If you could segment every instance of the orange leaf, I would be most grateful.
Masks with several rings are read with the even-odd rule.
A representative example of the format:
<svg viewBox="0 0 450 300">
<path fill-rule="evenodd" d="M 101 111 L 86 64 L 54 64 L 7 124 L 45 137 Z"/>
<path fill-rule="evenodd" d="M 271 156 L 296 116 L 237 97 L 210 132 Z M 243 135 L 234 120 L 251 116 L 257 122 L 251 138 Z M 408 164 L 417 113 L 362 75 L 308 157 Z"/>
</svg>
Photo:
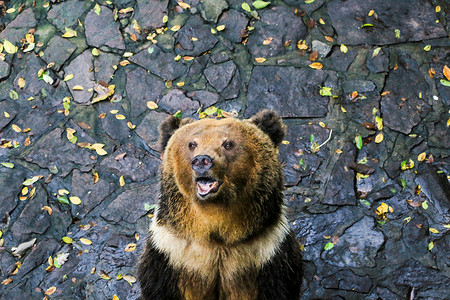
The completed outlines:
<svg viewBox="0 0 450 300">
<path fill-rule="evenodd" d="M 125 252 L 131 252 L 135 250 L 137 245 L 136 243 L 131 243 L 127 245 L 125 249 Z"/>
<path fill-rule="evenodd" d="M 322 69 L 323 67 L 323 65 L 321 63 L 317 62 L 315 63 L 313 63 L 309 65 L 310 68 L 317 69 Z"/>
<path fill-rule="evenodd" d="M 54 287 L 51 287 L 48 289 L 47 290 L 44 294 L 46 295 L 50 295 L 54 293 L 56 291 L 56 287 L 52 286 Z"/>
<path fill-rule="evenodd" d="M 428 71 L 428 73 L 430 77 L 430 78 L 434 78 L 436 72 L 435 72 L 434 68 L 430 68 Z"/>
<path fill-rule="evenodd" d="M 448 80 L 450 81 L 450 69 L 446 64 L 443 69 L 443 73 L 444 75 L 447 79 Z"/>
<path fill-rule="evenodd" d="M 256 62 L 261 63 L 265 62 L 266 60 L 266 58 L 262 57 L 256 57 L 255 60 Z"/>
</svg>

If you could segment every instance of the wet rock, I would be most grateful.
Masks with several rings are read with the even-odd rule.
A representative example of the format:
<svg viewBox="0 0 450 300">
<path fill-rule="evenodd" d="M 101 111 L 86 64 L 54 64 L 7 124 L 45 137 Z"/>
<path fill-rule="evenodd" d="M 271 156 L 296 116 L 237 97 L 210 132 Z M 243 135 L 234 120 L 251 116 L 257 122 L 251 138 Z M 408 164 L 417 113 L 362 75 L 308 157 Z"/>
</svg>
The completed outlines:
<svg viewBox="0 0 450 300">
<path fill-rule="evenodd" d="M 19 201 L 18 200 L 18 196 L 22 188 L 22 184 L 25 180 L 25 172 L 17 168 L 9 169 L 2 166 L 0 169 L 0 185 L 2 188 L 2 200 L 0 203 L 0 223 L 6 217 L 5 213 L 10 214 L 17 205 Z"/>
<path fill-rule="evenodd" d="M 331 52 L 332 46 L 318 40 L 313 40 L 312 43 L 312 50 L 318 52 L 319 58 L 323 58 L 325 57 Z"/>
<path fill-rule="evenodd" d="M 236 66 L 233 61 L 229 61 L 224 63 L 218 64 L 205 69 L 204 73 L 208 81 L 220 94 L 223 90 L 227 87 L 236 71 Z"/>
<path fill-rule="evenodd" d="M 367 68 L 369 69 L 371 73 L 373 73 L 388 72 L 389 66 L 389 60 L 388 55 L 385 54 L 385 48 L 384 50 L 380 50 L 378 54 L 375 57 L 373 51 L 369 51 L 367 54 L 366 63 Z"/>
<path fill-rule="evenodd" d="M 65 33 L 65 27 L 69 27 L 72 28 L 78 24 L 78 19 L 81 19 L 82 15 L 92 6 L 92 3 L 84 1 L 79 1 L 76 0 L 72 1 L 66 1 L 52 5 L 47 15 L 48 20 L 61 31 Z"/>
<path fill-rule="evenodd" d="M 19 244 L 27 241 L 38 235 L 42 234 L 49 228 L 50 224 L 50 216 L 45 210 L 41 210 L 43 206 L 48 205 L 48 197 L 45 191 L 40 184 L 36 184 L 36 190 L 35 197 L 32 199 L 24 200 L 28 202 L 25 207 L 11 227 L 11 233 L 14 237 L 16 242 Z"/>
<path fill-rule="evenodd" d="M 290 43 L 294 49 L 298 41 L 305 38 L 307 30 L 300 17 L 296 16 L 293 9 L 290 9 L 284 6 L 275 6 L 270 9 L 262 10 L 260 16 L 260 20 L 254 24 L 255 29 L 249 37 L 248 39 L 247 46 L 253 57 L 268 57 L 283 54 L 287 52 L 286 43 Z M 269 45 L 263 45 L 264 40 L 270 38 L 274 38 Z"/>
<path fill-rule="evenodd" d="M 165 86 L 163 82 L 156 79 L 153 75 L 148 75 L 146 71 L 141 68 L 135 70 L 128 73 L 127 76 L 126 91 L 131 104 L 131 117 L 133 118 L 143 113 L 147 108 L 147 101 L 154 101 L 160 98 Z"/>
<path fill-rule="evenodd" d="M 143 50 L 137 54 L 131 57 L 129 60 L 139 65 L 148 70 L 153 74 L 158 76 L 165 80 L 174 80 L 184 75 L 187 71 L 187 66 L 181 61 L 174 61 L 175 55 L 170 53 L 166 53 L 159 48 L 155 45 Z"/>
<path fill-rule="evenodd" d="M 322 202 L 331 205 L 356 205 L 356 201 L 357 201 L 354 188 L 354 180 L 355 172 L 348 167 L 356 160 L 356 149 L 353 143 L 346 143 L 342 150 L 343 152 L 337 161 L 332 171 L 326 187 L 325 197 Z"/>
<path fill-rule="evenodd" d="M 368 275 L 364 276 L 358 276 L 354 274 L 351 270 L 342 270 L 331 276 L 327 277 L 322 280 L 322 285 L 326 288 L 340 289 L 345 290 L 358 292 L 363 293 L 368 293 L 370 290 L 373 284 Z"/>
<path fill-rule="evenodd" d="M 25 86 L 21 89 L 17 88 L 17 92 L 21 98 L 27 99 L 31 96 L 35 96 L 39 94 L 42 89 L 53 89 L 53 87 L 38 78 L 37 74 L 40 69 L 46 66 L 46 65 L 41 59 L 34 55 L 30 55 L 25 58 L 26 63 L 25 68 L 18 73 L 14 80 L 18 88 L 17 81 L 18 83 L 19 78 L 24 78 L 25 82 Z M 50 74 L 52 78 L 56 77 L 52 74 Z"/>
<path fill-rule="evenodd" d="M 429 1 L 424 2 L 419 0 L 410 1 L 407 6 L 402 2 L 386 2 L 381 0 L 361 1 L 353 0 L 347 1 L 343 6 L 341 0 L 332 0 L 327 4 L 328 12 L 338 36 L 337 42 L 340 44 L 352 45 L 367 44 L 373 45 L 394 44 L 407 41 L 416 41 L 442 37 L 447 36 L 441 24 L 435 22 L 436 18 L 434 8 Z M 368 12 L 373 9 L 377 13 L 368 17 Z M 374 26 L 361 28 L 364 24 L 371 24 Z M 399 29 L 399 36 L 394 32 Z"/>
<path fill-rule="evenodd" d="M 418 299 L 438 299 L 443 295 L 447 294 L 450 289 L 450 283 L 448 279 L 445 275 L 438 271 L 424 266 L 418 262 L 410 259 L 406 264 L 400 267 L 392 273 L 392 284 L 399 286 L 403 286 L 414 287 L 415 295 Z M 431 290 L 430 287 L 434 287 Z"/>
<path fill-rule="evenodd" d="M 7 77 L 9 76 L 10 69 L 10 65 L 6 62 L 4 61 L 0 61 L 0 80 L 2 80 Z"/>
<path fill-rule="evenodd" d="M 125 45 L 123 41 L 123 38 L 119 29 L 119 23 L 114 21 L 113 13 L 108 7 L 100 6 L 100 12 L 98 15 L 93 9 L 88 13 L 85 19 L 85 31 L 87 44 L 94 47 L 98 47 L 107 46 L 112 48 L 121 49 L 125 49 Z"/>
<path fill-rule="evenodd" d="M 0 40 L 7 40 L 17 46 L 20 46 L 19 42 L 25 35 L 29 29 L 35 28 L 37 24 L 35 16 L 31 7 L 22 11 L 14 20 L 9 23 L 6 27 L 0 34 Z"/>
<path fill-rule="evenodd" d="M 174 114 L 178 111 L 181 111 L 185 115 L 189 116 L 194 114 L 198 110 L 199 106 L 198 102 L 194 101 L 187 97 L 185 95 L 181 90 L 176 89 L 171 91 L 161 99 L 158 103 L 159 106 L 170 114 Z"/>
<path fill-rule="evenodd" d="M 193 99 L 199 101 L 201 105 L 206 108 L 215 104 L 219 101 L 220 97 L 218 94 L 205 90 L 199 90 L 188 93 L 188 96 Z"/>
<path fill-rule="evenodd" d="M 14 102 L 7 100 L 2 100 L 4 101 L 0 101 L 0 111 L 4 114 L 0 114 L 0 132 L 4 129 L 3 128 L 9 124 L 14 118 L 17 114 L 19 109 L 18 105 Z M 7 112 L 9 115 L 9 117 L 5 116 L 4 112 Z M 0 137 L 2 137 L 1 132 L 0 135 Z"/>
<path fill-rule="evenodd" d="M 431 147 L 441 148 L 445 149 L 449 149 L 450 147 L 450 139 L 444 139 L 440 138 L 449 135 L 449 126 L 447 126 L 446 121 L 447 114 L 444 111 L 444 113 L 440 115 L 442 116 L 438 122 L 433 122 L 427 123 L 427 128 L 429 133 L 429 137 L 428 142 Z"/>
<path fill-rule="evenodd" d="M 100 52 L 100 54 L 98 57 L 94 57 L 94 63 L 95 81 L 98 82 L 103 81 L 109 84 L 115 72 L 115 70 L 113 66 L 117 66 L 121 59 L 121 57 L 117 55 L 110 53 Z"/>
<path fill-rule="evenodd" d="M 321 7 L 326 1 L 324 0 L 316 0 L 310 3 L 305 3 L 305 1 L 301 0 L 286 0 L 285 2 L 290 5 L 295 7 L 299 7 L 301 10 L 309 13 L 314 11 Z"/>
<path fill-rule="evenodd" d="M 43 58 L 48 64 L 53 62 L 55 70 L 59 70 L 62 66 L 77 48 L 70 40 L 62 38 L 58 36 L 54 36 L 49 42 L 47 48 L 45 49 Z"/>
<path fill-rule="evenodd" d="M 146 214 L 145 203 L 149 205 L 157 203 L 157 195 L 159 191 L 159 184 L 151 184 L 153 185 L 140 186 L 127 190 L 122 193 L 114 200 L 102 211 L 101 216 L 108 221 L 116 223 L 122 220 L 129 223 L 133 224 L 137 222 L 137 220 Z"/>
<path fill-rule="evenodd" d="M 181 48 L 176 48 L 177 54 L 184 55 L 193 56 L 195 57 L 213 48 L 219 40 L 211 33 L 211 27 L 205 24 L 199 15 L 191 15 L 182 28 L 175 34 L 176 43 L 178 43 Z M 196 37 L 198 40 L 194 42 L 190 40 L 190 37 Z"/>
<path fill-rule="evenodd" d="M 82 205 L 72 205 L 72 215 L 80 220 L 82 218 L 93 209 L 99 205 L 104 199 L 114 191 L 114 184 L 107 182 L 100 174 L 98 181 L 94 184 L 94 179 L 92 173 L 83 173 L 76 169 L 74 169 L 72 177 L 72 184 L 71 195 L 79 197 L 82 201 Z"/>
<path fill-rule="evenodd" d="M 244 14 L 235 10 L 231 9 L 224 12 L 219 20 L 218 25 L 225 25 L 225 30 L 219 33 L 224 37 L 230 41 L 234 43 L 238 43 L 242 42 L 243 38 L 246 33 L 247 27 L 249 20 Z"/>
<path fill-rule="evenodd" d="M 347 53 L 344 53 L 340 51 L 339 47 L 335 47 L 332 51 L 330 58 L 333 69 L 334 70 L 338 71 L 342 71 L 344 72 L 348 70 L 350 66 L 354 61 L 357 56 L 358 52 L 357 49 L 353 48 L 349 48 Z"/>
<path fill-rule="evenodd" d="M 329 153 L 329 149 L 326 145 L 321 148 L 319 152 L 315 153 L 311 152 L 311 147 L 310 136 L 314 135 L 314 142 L 322 143 L 329 137 L 329 130 L 316 125 L 289 125 L 287 128 L 287 133 L 285 140 L 289 141 L 289 144 L 285 145 L 284 144 L 280 145 L 280 159 L 284 166 L 283 170 L 285 178 L 285 185 L 290 186 L 295 186 L 305 177 L 309 176 L 315 172 L 327 157 Z"/>
<path fill-rule="evenodd" d="M 250 117 L 262 108 L 272 108 L 278 111 L 282 117 L 322 117 L 326 115 L 328 111 L 328 97 L 324 97 L 319 94 L 320 86 L 324 86 L 324 83 L 330 73 L 321 70 L 299 69 L 291 67 L 256 66 L 253 70 L 249 84 L 247 100 L 249 105 L 244 115 Z"/>
<path fill-rule="evenodd" d="M 338 243 L 330 250 L 322 252 L 322 258 L 331 264 L 340 267 L 355 267 L 359 268 L 364 267 L 375 267 L 375 258 L 378 251 L 384 242 L 384 234 L 374 228 L 374 220 L 370 217 L 366 216 L 344 232 L 344 234 L 340 237 Z"/>
<path fill-rule="evenodd" d="M 159 175 L 158 171 L 160 160 L 152 156 L 147 152 L 130 144 L 119 147 L 114 153 L 113 153 L 105 158 L 100 164 L 99 173 L 104 172 L 105 176 L 113 176 L 117 182 L 120 176 L 124 176 L 125 181 L 140 182 L 151 179 L 153 179 Z"/>
<path fill-rule="evenodd" d="M 141 27 L 142 29 L 149 30 L 159 28 L 164 26 L 163 17 L 168 14 L 168 0 L 137 0 L 135 11 L 133 16 Z"/>
<path fill-rule="evenodd" d="M 93 58 L 92 54 L 90 50 L 86 50 L 75 58 L 71 62 L 68 66 L 64 68 L 65 75 L 72 74 L 75 76 L 72 79 L 66 82 L 68 87 L 69 87 L 73 97 L 73 100 L 78 103 L 84 105 L 89 105 L 93 94 L 93 89 L 95 81 L 94 74 L 92 71 L 93 67 Z M 79 86 L 83 87 L 83 90 L 73 90 L 73 86 Z"/>
<path fill-rule="evenodd" d="M 90 171 L 96 162 L 95 154 L 89 150 L 77 146 L 69 142 L 65 136 L 63 136 L 63 130 L 59 128 L 56 128 L 37 141 L 31 148 L 31 152 L 24 158 L 28 161 L 37 164 L 42 168 L 52 170 L 56 167 L 59 171 L 58 175 L 65 177 L 75 168 L 77 168 L 83 172 Z M 92 155 L 95 159 L 90 159 Z M 58 152 L 54 150 L 58 148 Z"/>
<path fill-rule="evenodd" d="M 206 21 L 216 23 L 219 17 L 222 13 L 222 11 L 228 8 L 228 3 L 224 0 L 203 0 L 202 2 L 201 0 L 200 11 L 202 16 Z"/>
<path fill-rule="evenodd" d="M 375 84 L 371 81 L 363 80 L 350 80 L 348 81 L 344 81 L 342 86 L 343 88 L 344 93 L 352 93 L 353 91 L 357 91 L 358 93 L 362 93 L 374 91 L 376 88 Z"/>
<path fill-rule="evenodd" d="M 112 139 L 119 141 L 124 141 L 130 137 L 131 130 L 127 124 L 129 117 L 126 113 L 120 102 L 112 103 L 107 101 L 103 101 L 98 104 L 98 110 L 99 114 L 105 114 L 105 117 L 101 119 L 101 123 L 103 128 L 108 134 Z M 117 116 L 125 116 L 125 119 L 118 119 Z M 116 114 L 109 113 L 113 110 L 118 112 Z"/>
<path fill-rule="evenodd" d="M 139 125 L 136 129 L 136 133 L 144 140 L 149 147 L 156 151 L 160 151 L 159 147 L 157 142 L 159 137 L 158 126 L 170 115 L 154 111 L 149 111 L 151 112 L 147 113 Z"/>
<path fill-rule="evenodd" d="M 420 93 L 424 94 L 428 91 L 428 87 L 420 71 L 417 62 L 408 55 L 404 53 L 400 53 L 399 58 L 398 68 L 389 73 L 384 90 L 390 92 L 381 98 L 381 108 L 385 125 L 394 130 L 407 134 L 411 132 L 412 128 L 418 124 L 425 115 L 429 112 L 430 108 L 428 104 L 422 99 L 418 97 Z"/>
</svg>

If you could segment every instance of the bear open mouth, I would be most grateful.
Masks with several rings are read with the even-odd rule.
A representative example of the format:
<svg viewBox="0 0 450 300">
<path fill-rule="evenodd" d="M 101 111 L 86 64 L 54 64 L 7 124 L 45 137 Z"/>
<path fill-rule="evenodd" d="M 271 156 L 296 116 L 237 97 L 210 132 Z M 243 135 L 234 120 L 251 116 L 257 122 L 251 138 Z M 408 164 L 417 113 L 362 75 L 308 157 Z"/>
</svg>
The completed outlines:
<svg viewBox="0 0 450 300">
<path fill-rule="evenodd" d="M 220 186 L 220 182 L 216 180 L 211 178 L 207 178 L 203 177 L 203 178 L 196 178 L 197 192 L 201 197 L 206 197 L 208 194 L 217 192 Z"/>
</svg>

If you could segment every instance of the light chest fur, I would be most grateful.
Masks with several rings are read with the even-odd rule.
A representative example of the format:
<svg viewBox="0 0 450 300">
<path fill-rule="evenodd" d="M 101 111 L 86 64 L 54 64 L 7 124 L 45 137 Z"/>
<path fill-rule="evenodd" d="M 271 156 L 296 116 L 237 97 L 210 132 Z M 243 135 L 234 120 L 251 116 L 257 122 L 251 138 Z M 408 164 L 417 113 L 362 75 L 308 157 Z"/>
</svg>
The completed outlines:
<svg viewBox="0 0 450 300">
<path fill-rule="evenodd" d="M 271 260 L 276 253 L 289 232 L 286 218 L 282 215 L 279 221 L 272 226 L 264 230 L 264 232 L 251 240 L 233 245 L 219 245 L 215 243 L 201 242 L 193 240 L 190 241 L 180 237 L 165 226 L 161 225 L 154 221 L 151 226 L 150 230 L 154 247 L 168 256 L 170 265 L 180 274 L 178 286 L 185 299 L 248 299 L 256 299 L 257 292 L 256 277 L 263 265 Z M 243 288 L 236 289 L 237 285 Z M 219 291 L 219 295 L 213 294 Z"/>
</svg>

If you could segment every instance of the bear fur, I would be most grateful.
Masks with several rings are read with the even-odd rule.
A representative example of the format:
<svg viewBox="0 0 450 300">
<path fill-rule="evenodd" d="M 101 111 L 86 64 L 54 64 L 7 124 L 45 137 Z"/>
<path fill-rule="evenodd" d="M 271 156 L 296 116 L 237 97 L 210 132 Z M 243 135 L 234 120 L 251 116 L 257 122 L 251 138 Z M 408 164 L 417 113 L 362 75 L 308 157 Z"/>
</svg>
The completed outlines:
<svg viewBox="0 0 450 300">
<path fill-rule="evenodd" d="M 228 299 L 232 300 L 255 299 L 285 299 L 294 300 L 299 298 L 302 273 L 300 247 L 287 221 L 283 201 L 283 179 L 282 168 L 277 156 L 277 148 L 285 134 L 285 128 L 280 117 L 274 111 L 266 110 L 245 121 L 233 118 L 192 120 L 169 117 L 159 127 L 162 154 L 161 177 L 161 193 L 146 245 L 138 265 L 138 274 L 143 300 L 187 299 L 198 300 Z"/>
</svg>

